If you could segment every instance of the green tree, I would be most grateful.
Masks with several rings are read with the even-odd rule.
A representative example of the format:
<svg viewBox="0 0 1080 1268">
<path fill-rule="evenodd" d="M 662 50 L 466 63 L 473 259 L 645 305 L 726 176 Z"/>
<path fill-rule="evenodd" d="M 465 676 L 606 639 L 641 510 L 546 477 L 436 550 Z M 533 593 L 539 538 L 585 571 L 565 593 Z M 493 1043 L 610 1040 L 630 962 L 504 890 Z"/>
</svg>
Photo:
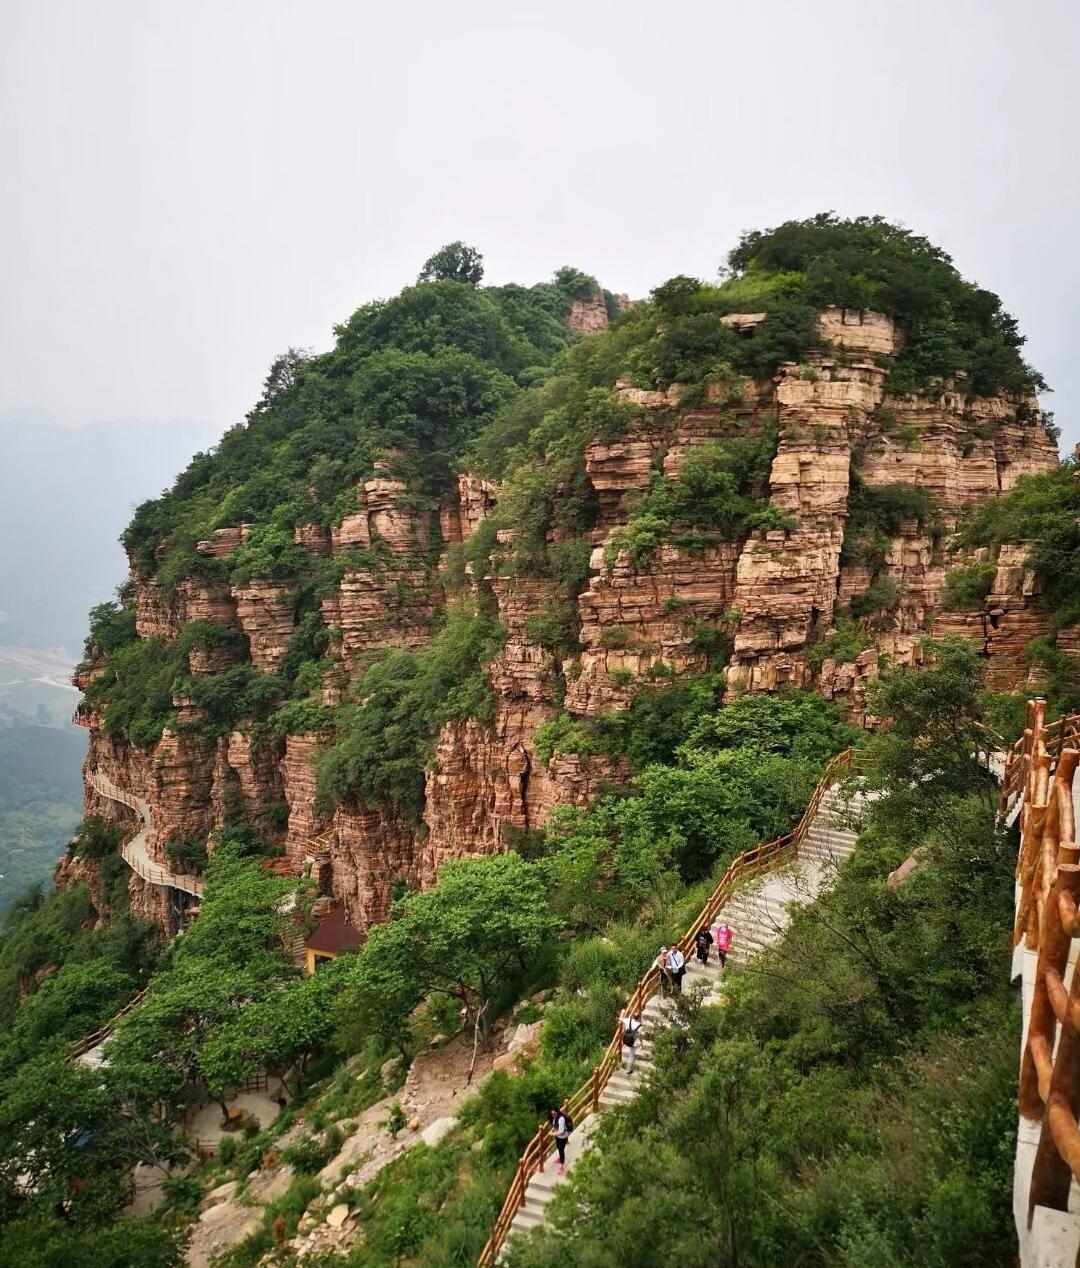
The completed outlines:
<svg viewBox="0 0 1080 1268">
<path fill-rule="evenodd" d="M 133 1268 L 181 1268 L 185 1261 L 177 1233 L 152 1217 L 135 1218 L 123 1215 L 100 1227 L 71 1227 L 60 1215 L 39 1213 L 6 1225 L 0 1240 L 0 1268 Z"/>
<path fill-rule="evenodd" d="M 27 1062 L 0 1086 L 0 1214 L 5 1222 L 18 1211 L 49 1212 L 63 1207 L 73 1224 L 95 1223 L 118 1211 L 126 1196 L 126 1170 L 136 1160 L 127 1149 L 121 1127 L 121 1106 L 97 1073 L 61 1054 Z"/>
<path fill-rule="evenodd" d="M 402 899 L 389 923 L 373 928 L 368 939 L 349 966 L 345 1006 L 361 1008 L 377 1033 L 400 1042 L 409 1011 L 423 998 L 433 993 L 450 996 L 464 1008 L 468 1025 L 486 1030 L 490 1003 L 515 975 L 524 974 L 559 926 L 550 910 L 540 872 L 515 854 L 500 854 L 444 864 L 434 888 Z"/>
<path fill-rule="evenodd" d="M 872 686 L 868 700 L 869 713 L 889 723 L 866 742 L 874 784 L 887 795 L 875 809 L 875 815 L 908 825 L 909 831 L 920 839 L 932 830 L 952 836 L 954 820 L 952 809 L 955 799 L 976 794 L 990 806 L 996 797 L 993 778 L 976 758 L 988 740 L 983 728 L 985 663 L 971 643 L 953 636 L 938 643 L 928 643 L 926 650 L 933 659 L 927 668 L 897 668 Z"/>
<path fill-rule="evenodd" d="M 330 965 L 314 976 L 302 979 L 245 1006 L 224 1024 L 214 1030 L 201 1048 L 199 1066 L 213 1095 L 220 1097 L 252 1075 L 271 1066 L 293 1067 L 296 1077 L 295 1095 L 302 1096 L 306 1064 L 327 1040 L 332 1028 L 331 1003 L 338 984 L 333 980 L 341 971 Z"/>
<path fill-rule="evenodd" d="M 459 240 L 448 244 L 428 258 L 421 271 L 418 279 L 419 283 L 448 280 L 462 282 L 475 286 L 479 284 L 483 276 L 483 257 L 478 251 Z"/>
</svg>

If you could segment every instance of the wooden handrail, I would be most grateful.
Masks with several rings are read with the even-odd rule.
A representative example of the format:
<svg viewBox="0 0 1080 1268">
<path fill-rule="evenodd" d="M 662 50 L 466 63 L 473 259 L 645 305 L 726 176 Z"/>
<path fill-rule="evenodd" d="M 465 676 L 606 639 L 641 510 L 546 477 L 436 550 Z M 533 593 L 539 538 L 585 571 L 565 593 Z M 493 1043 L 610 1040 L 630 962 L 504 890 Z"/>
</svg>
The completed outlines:
<svg viewBox="0 0 1080 1268">
<path fill-rule="evenodd" d="M 146 998 L 149 988 L 145 987 L 105 1023 L 95 1031 L 83 1037 L 75 1042 L 70 1049 L 70 1057 L 76 1059 L 97 1046 L 113 1032 L 117 1023 L 140 1004 Z"/>
<path fill-rule="evenodd" d="M 857 767 L 860 756 L 855 749 L 848 748 L 833 758 L 826 767 L 796 827 L 791 832 L 739 854 L 728 867 L 693 923 L 676 945 L 686 954 L 690 952 L 696 932 L 711 923 L 742 882 L 794 859 L 825 794 L 832 785 Z M 515 1217 L 524 1203 L 527 1186 L 533 1175 L 542 1170 L 553 1146 L 553 1135 L 547 1122 L 541 1124 L 522 1154 L 502 1208 L 479 1258 L 478 1268 L 493 1268 Z M 619 1064 L 622 1047 L 622 1025 L 616 1022 L 612 1040 L 586 1082 L 567 1098 L 562 1107 L 577 1124 L 598 1109 L 600 1098 L 612 1074 Z M 653 963 L 643 976 L 620 1013 L 638 1013 L 660 990 L 660 972 Z"/>
<path fill-rule="evenodd" d="M 1080 977 L 1075 974 L 1067 991 L 1064 980 L 1074 940 L 1080 932 L 1076 903 L 1080 897 L 1080 850 L 1077 846 L 1072 786 L 1080 760 L 1080 714 L 1064 715 L 1047 724 L 1045 700 L 1029 701 L 1023 735 L 1008 748 L 999 810 L 1002 820 L 1019 802 L 1021 837 L 1016 873 L 1019 890 L 1013 940 L 1038 953 L 1026 1036 L 1022 1051 L 1018 1093 L 1019 1114 L 1043 1125 L 1030 1177 L 1027 1219 L 1030 1228 L 1036 1206 L 1067 1211 L 1070 1187 L 1080 1173 Z"/>
</svg>

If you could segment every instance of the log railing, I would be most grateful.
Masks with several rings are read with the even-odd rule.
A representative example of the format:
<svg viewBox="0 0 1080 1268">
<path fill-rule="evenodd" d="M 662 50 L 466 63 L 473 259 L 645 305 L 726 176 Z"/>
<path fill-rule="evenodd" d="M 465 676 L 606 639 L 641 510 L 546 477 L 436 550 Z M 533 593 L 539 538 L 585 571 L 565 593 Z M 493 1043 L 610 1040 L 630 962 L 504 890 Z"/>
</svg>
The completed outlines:
<svg viewBox="0 0 1080 1268">
<path fill-rule="evenodd" d="M 146 996 L 149 988 L 143 988 L 123 1007 L 98 1029 L 75 1042 L 70 1050 L 70 1056 L 74 1059 L 81 1057 L 96 1047 L 112 1034 L 118 1022 L 138 1006 Z"/>
<path fill-rule="evenodd" d="M 1030 1179 L 1027 1219 L 1030 1226 L 1037 1205 L 1066 1212 L 1072 1180 L 1080 1177 L 1080 979 L 1074 972 L 1070 986 L 1065 985 L 1074 937 L 1080 937 L 1080 850 L 1077 846 L 1072 785 L 1080 759 L 1080 714 L 1065 715 L 1048 725 L 1044 700 L 1029 701 L 1024 735 L 1008 750 L 1001 802 L 1003 816 L 1020 800 L 1021 839 L 1016 874 L 1018 895 L 1013 939 L 1037 954 L 1033 994 L 1021 1062 L 1018 1099 L 1021 1116 L 1043 1124 Z"/>
<path fill-rule="evenodd" d="M 798 824 L 791 832 L 740 854 L 729 866 L 694 922 L 677 944 L 689 959 L 697 931 L 710 925 L 738 888 L 749 879 L 793 860 L 829 788 L 857 768 L 859 754 L 850 747 L 832 759 L 816 787 Z M 550 1125 L 544 1122 L 523 1151 L 502 1209 L 479 1258 L 479 1268 L 491 1268 L 496 1262 L 514 1219 L 524 1202 L 527 1187 L 534 1174 L 543 1169 L 554 1148 L 554 1137 Z M 622 1028 L 617 1022 L 612 1040 L 587 1081 L 570 1096 L 562 1107 L 577 1124 L 598 1109 L 601 1095 L 621 1060 Z M 623 1011 L 637 1014 L 660 989 L 660 974 L 654 963 L 637 984 Z"/>
</svg>

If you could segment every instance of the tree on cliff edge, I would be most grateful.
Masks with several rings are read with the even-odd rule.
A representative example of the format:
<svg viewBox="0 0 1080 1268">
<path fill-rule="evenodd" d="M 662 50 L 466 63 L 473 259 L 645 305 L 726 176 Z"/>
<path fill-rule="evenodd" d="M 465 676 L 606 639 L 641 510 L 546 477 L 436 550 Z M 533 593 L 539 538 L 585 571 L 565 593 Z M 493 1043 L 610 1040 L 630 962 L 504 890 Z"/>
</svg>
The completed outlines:
<svg viewBox="0 0 1080 1268">
<path fill-rule="evenodd" d="M 364 946 L 351 961 L 341 1003 L 342 1011 L 372 1034 L 406 1049 L 409 1015 L 419 1002 L 431 994 L 448 995 L 463 1008 L 467 1027 L 486 1033 L 489 1004 L 517 974 L 525 974 L 560 924 L 550 909 L 540 872 L 514 853 L 451 861 L 442 867 L 435 888 L 408 896 L 396 909 L 390 922 L 373 927 Z"/>
<path fill-rule="evenodd" d="M 483 258 L 480 252 L 460 241 L 456 241 L 444 246 L 426 261 L 418 277 L 419 283 L 452 280 L 476 286 L 483 278 Z"/>
</svg>

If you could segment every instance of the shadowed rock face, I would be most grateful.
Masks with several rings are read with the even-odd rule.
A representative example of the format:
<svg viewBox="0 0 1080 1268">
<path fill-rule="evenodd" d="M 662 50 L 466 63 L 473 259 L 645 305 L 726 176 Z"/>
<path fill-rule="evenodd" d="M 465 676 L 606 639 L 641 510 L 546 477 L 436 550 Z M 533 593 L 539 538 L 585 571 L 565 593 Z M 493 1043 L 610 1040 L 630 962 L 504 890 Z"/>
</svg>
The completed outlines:
<svg viewBox="0 0 1080 1268">
<path fill-rule="evenodd" d="M 360 930 L 386 917 L 395 885 L 428 885 L 447 859 L 505 848 L 508 830 L 536 829 L 556 804 L 586 804 L 605 783 L 625 781 L 628 770 L 601 757 L 558 756 L 548 765 L 536 752 L 536 728 L 563 710 L 585 719 L 625 706 L 643 681 L 684 679 L 709 667 L 700 630 L 722 631 L 734 647 L 726 670 L 728 693 L 812 685 L 864 722 L 867 686 L 877 677 L 882 654 L 901 664 L 918 663 L 925 634 L 959 633 L 981 641 L 995 682 L 1015 686 L 1026 674 L 1022 647 L 1048 626 L 1039 604 L 1039 579 L 1026 569 L 1022 544 L 1001 549 L 990 597 L 978 612 L 942 612 L 941 597 L 958 520 L 968 509 L 1012 487 L 1020 475 L 1052 466 L 1058 458 L 1033 400 L 968 397 L 961 382 L 944 384 L 932 394 L 888 400 L 883 393 L 890 357 L 900 345 L 892 322 L 881 315 L 833 309 L 821 316 L 830 349 L 781 368 L 773 380 L 711 386 L 683 410 L 678 387 L 659 393 L 619 385 L 618 396 L 638 413 L 622 436 L 588 445 L 585 467 L 599 506 L 587 582 L 575 602 L 581 652 L 569 661 L 538 641 L 529 620 L 558 596 L 552 581 L 498 576 L 486 579 L 507 639 L 489 669 L 496 704 L 491 725 L 459 720 L 444 726 L 425 777 L 425 802 L 419 826 L 387 806 L 350 803 L 325 816 L 317 810 L 311 758 L 323 738 L 316 734 L 254 739 L 245 729 L 215 739 L 167 732 L 152 750 L 140 750 L 105 735 L 93 716 L 89 762 L 153 806 L 152 853 L 169 841 L 204 836 L 223 823 L 238 795 L 249 815 L 277 806 L 276 828 L 295 867 L 301 867 L 318 835 L 330 852 L 329 886 Z M 303 524 L 294 539 L 314 556 L 367 551 L 321 599 L 331 641 L 325 699 L 330 704 L 381 648 L 422 646 L 443 603 L 447 547 L 468 540 L 497 504 L 499 488 L 466 472 L 439 505 L 425 503 L 382 469 L 357 484 L 355 510 L 330 530 Z M 696 446 L 734 437 L 760 439 L 768 427 L 778 435 L 769 478 L 771 504 L 791 516 L 791 528 L 756 532 L 743 540 L 683 546 L 668 541 L 641 567 L 610 542 L 657 471 L 674 477 Z M 279 582 L 253 581 L 242 587 L 188 577 L 168 596 L 150 580 L 133 575 L 138 634 L 174 639 L 189 620 L 209 620 L 237 631 L 243 648 L 193 652 L 188 669 L 194 674 L 220 672 L 245 651 L 257 669 L 277 670 L 293 633 L 294 591 Z M 885 542 L 875 567 L 843 558 L 855 470 L 864 490 L 899 484 L 925 490 L 933 499 L 936 530 L 907 519 Z M 843 660 L 808 653 L 834 629 L 838 608 L 862 597 L 877 577 L 895 590 L 886 607 L 861 622 L 867 647 Z M 245 544 L 245 525 L 221 530 L 199 552 L 221 559 Z M 122 812 L 87 789 L 86 809 L 112 817 Z M 136 884 L 141 908 L 157 917 L 158 898 Z M 603 300 L 582 305 L 578 320 L 599 322 Z M 986 562 L 978 551 L 959 562 Z"/>
</svg>

